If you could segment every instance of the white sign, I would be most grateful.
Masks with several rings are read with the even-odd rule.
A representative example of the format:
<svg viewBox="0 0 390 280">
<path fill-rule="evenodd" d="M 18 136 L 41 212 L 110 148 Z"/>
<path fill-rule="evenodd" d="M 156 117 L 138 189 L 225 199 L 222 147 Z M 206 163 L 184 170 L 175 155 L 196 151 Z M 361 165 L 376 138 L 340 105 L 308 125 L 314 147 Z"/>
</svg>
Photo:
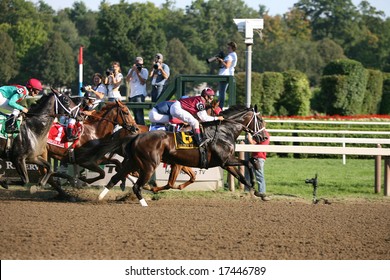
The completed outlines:
<svg viewBox="0 0 390 280">
<path fill-rule="evenodd" d="M 219 188 L 223 187 L 223 169 L 219 167 L 213 167 L 215 168 L 205 169 L 193 168 L 196 175 L 196 179 L 194 183 L 188 186 L 185 190 L 215 190 Z M 162 162 L 156 170 L 156 182 L 158 186 L 163 186 L 167 184 L 170 172 L 170 165 L 163 164 Z M 114 165 L 110 164 L 104 166 L 104 170 L 106 174 L 105 178 L 97 181 L 91 184 L 97 186 L 104 186 L 108 183 L 112 176 L 116 174 Z M 178 185 L 185 182 L 189 180 L 189 176 L 182 171 L 178 176 L 177 180 L 175 184 Z M 86 170 L 86 174 L 87 178 L 91 178 L 96 176 L 99 174 Z M 126 181 L 126 187 L 132 187 L 133 183 L 128 179 Z M 116 155 L 115 158 L 121 161 L 122 157 Z M 138 179 L 134 177 L 131 177 L 134 182 Z"/>
</svg>

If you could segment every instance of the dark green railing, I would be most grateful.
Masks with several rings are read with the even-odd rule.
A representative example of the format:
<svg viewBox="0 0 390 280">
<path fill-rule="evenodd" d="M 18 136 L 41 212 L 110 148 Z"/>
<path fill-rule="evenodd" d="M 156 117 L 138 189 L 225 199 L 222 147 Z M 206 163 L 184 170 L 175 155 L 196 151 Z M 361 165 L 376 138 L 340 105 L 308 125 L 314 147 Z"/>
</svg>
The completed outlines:
<svg viewBox="0 0 390 280">
<path fill-rule="evenodd" d="M 142 103 L 132 102 L 124 102 L 130 108 L 137 108 L 150 109 L 160 102 L 167 100 L 176 99 L 180 99 L 182 96 L 187 95 L 186 91 L 188 88 L 185 84 L 199 84 L 204 83 L 212 84 L 221 82 L 226 81 L 229 85 L 226 97 L 226 103 L 230 106 L 236 104 L 236 81 L 234 76 L 207 75 L 206 75 L 177 75 L 169 84 L 165 90 L 158 98 L 156 102 L 146 102 Z M 219 87 L 213 87 L 214 90 L 217 91 Z M 192 86 L 189 90 L 193 90 Z"/>
</svg>

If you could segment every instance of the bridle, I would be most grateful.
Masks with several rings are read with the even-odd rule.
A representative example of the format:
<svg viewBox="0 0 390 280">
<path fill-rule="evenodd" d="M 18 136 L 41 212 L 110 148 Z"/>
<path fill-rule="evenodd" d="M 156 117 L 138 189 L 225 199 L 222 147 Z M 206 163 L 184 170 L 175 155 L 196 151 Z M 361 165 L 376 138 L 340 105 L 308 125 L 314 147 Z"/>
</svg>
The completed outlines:
<svg viewBox="0 0 390 280">
<path fill-rule="evenodd" d="M 260 127 L 260 122 L 257 117 L 260 114 L 257 112 L 254 111 L 256 110 L 252 109 L 253 114 L 251 118 L 251 119 L 246 126 L 246 127 L 248 130 L 252 135 L 252 136 L 256 136 L 262 132 L 266 128 L 263 126 L 264 127 Z M 253 122 L 254 122 L 254 126 L 253 124 L 254 129 L 253 130 L 249 128 L 249 125 Z"/>
<path fill-rule="evenodd" d="M 43 116 L 56 117 L 66 115 L 72 116 L 77 116 L 78 113 L 80 109 L 80 104 L 72 108 L 70 108 L 68 100 L 67 102 L 65 102 L 60 100 L 60 99 L 63 95 L 66 99 L 67 98 L 65 95 L 61 94 L 51 93 L 54 95 L 55 101 L 54 110 L 54 114 L 49 114 L 33 113 L 29 112 L 25 113 L 25 115 L 36 116 Z M 60 111 L 60 107 L 65 113 L 59 113 Z M 69 106 L 65 106 L 64 104 L 65 103 Z M 72 114 L 73 111 L 73 115 Z"/>
<path fill-rule="evenodd" d="M 122 105 L 121 107 L 119 103 L 116 103 L 116 111 L 117 111 L 116 115 L 115 120 L 113 120 L 109 119 L 104 116 L 99 116 L 93 115 L 89 116 L 89 117 L 100 120 L 104 120 L 111 123 L 115 126 L 115 125 L 119 125 L 128 130 L 132 132 L 134 132 L 138 130 L 138 128 L 135 123 L 131 124 L 128 123 L 125 117 L 126 113 L 122 110 Z M 111 111 L 107 110 L 104 115 L 108 114 Z M 119 118 L 122 118 L 122 124 L 120 124 Z"/>
<path fill-rule="evenodd" d="M 56 99 L 55 106 L 55 111 L 58 116 L 58 111 L 60 106 L 69 116 L 70 116 L 75 118 L 79 113 L 80 111 L 81 103 L 77 105 L 76 105 L 72 108 L 64 106 L 63 102 L 60 101 L 58 96 L 55 94 L 55 101 Z M 60 94 L 59 97 L 63 96 L 63 94 Z M 67 102 L 69 106 L 69 102 L 67 100 Z M 65 98 L 67 98 L 66 95 Z"/>
</svg>

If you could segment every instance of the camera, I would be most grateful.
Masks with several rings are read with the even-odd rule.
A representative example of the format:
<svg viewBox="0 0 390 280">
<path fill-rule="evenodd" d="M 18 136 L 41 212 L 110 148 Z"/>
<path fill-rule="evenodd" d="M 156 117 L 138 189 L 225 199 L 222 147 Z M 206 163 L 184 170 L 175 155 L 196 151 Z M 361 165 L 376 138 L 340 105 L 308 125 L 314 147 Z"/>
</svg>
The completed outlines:
<svg viewBox="0 0 390 280">
<path fill-rule="evenodd" d="M 153 67 L 156 71 L 158 69 L 160 64 L 159 63 L 155 63 L 153 66 Z"/>
<path fill-rule="evenodd" d="M 90 85 L 86 85 L 88 86 L 82 86 L 80 89 L 80 91 L 85 93 L 86 92 L 91 91 L 91 89 L 92 89 Z"/>
<path fill-rule="evenodd" d="M 136 67 L 139 72 L 141 72 L 141 71 L 143 67 L 143 65 L 142 64 L 138 64 L 137 62 Z"/>
<path fill-rule="evenodd" d="M 110 68 L 106 70 L 106 75 L 109 76 L 113 74 L 114 73 L 114 69 L 112 68 Z"/>
<path fill-rule="evenodd" d="M 224 52 L 222 51 L 220 51 L 219 54 L 213 56 L 213 57 L 206 59 L 206 61 L 208 64 L 217 60 L 217 58 L 219 58 L 223 59 L 225 56 Z"/>
</svg>

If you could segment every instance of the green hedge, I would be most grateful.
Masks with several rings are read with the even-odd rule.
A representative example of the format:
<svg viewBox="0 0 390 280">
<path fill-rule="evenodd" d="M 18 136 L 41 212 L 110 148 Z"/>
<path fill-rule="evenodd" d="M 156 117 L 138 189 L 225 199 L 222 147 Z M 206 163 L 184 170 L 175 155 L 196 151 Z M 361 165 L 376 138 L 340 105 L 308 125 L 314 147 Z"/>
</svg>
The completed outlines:
<svg viewBox="0 0 390 280">
<path fill-rule="evenodd" d="M 362 114 L 362 107 L 366 91 L 368 76 L 368 72 L 360 62 L 348 59 L 341 59 L 330 62 L 324 69 L 321 81 L 321 90 L 322 100 L 326 100 L 325 109 L 325 113 L 329 115 L 333 115 L 337 114 L 342 115 L 351 115 Z"/>
<path fill-rule="evenodd" d="M 284 90 L 278 103 L 278 111 L 280 115 L 296 116 L 306 116 L 310 115 L 310 101 L 312 94 L 310 88 L 309 81 L 306 75 L 300 71 L 294 70 L 282 72 L 284 79 Z"/>
<path fill-rule="evenodd" d="M 383 73 L 383 82 L 382 97 L 380 105 L 380 114 L 390 114 L 390 73 Z"/>
</svg>

